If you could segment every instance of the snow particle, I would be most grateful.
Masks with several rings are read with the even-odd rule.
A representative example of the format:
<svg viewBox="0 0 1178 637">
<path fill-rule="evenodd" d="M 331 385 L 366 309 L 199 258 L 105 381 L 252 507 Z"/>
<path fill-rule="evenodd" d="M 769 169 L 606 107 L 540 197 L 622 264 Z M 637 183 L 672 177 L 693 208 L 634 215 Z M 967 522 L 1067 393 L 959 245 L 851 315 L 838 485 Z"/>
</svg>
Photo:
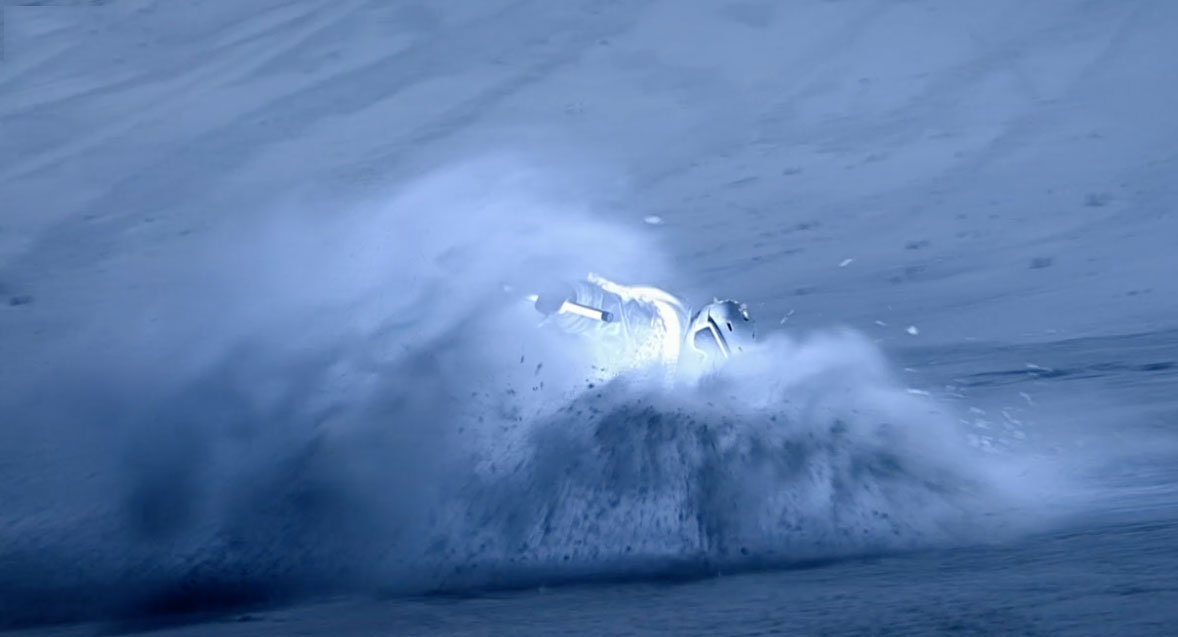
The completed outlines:
<svg viewBox="0 0 1178 637">
<path fill-rule="evenodd" d="M 917 327 L 913 325 L 909 325 L 906 330 L 909 335 L 915 336 L 919 334 L 919 331 Z"/>
<path fill-rule="evenodd" d="M 657 215 L 647 215 L 643 220 L 646 224 L 651 225 L 660 225 L 663 223 L 663 219 Z"/>
<path fill-rule="evenodd" d="M 1089 193 L 1085 198 L 1084 205 L 1088 207 L 1102 207 L 1110 203 L 1112 197 L 1108 193 L 1098 192 L 1096 193 Z"/>
<path fill-rule="evenodd" d="M 843 268 L 844 268 L 851 264 L 854 260 L 853 258 L 847 258 L 840 262 L 838 267 Z"/>
</svg>

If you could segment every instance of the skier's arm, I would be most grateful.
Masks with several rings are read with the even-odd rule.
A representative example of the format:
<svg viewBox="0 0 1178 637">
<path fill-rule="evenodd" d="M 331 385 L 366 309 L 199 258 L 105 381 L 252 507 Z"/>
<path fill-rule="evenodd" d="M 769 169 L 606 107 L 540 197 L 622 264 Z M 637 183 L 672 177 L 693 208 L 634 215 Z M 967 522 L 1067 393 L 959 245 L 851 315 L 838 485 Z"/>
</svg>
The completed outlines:
<svg viewBox="0 0 1178 637">
<path fill-rule="evenodd" d="M 607 310 L 574 300 L 577 295 L 570 289 L 568 293 L 550 292 L 534 296 L 533 300 L 537 311 L 547 316 L 554 314 L 570 314 L 588 318 L 592 320 L 607 323 L 613 320 L 612 314 Z"/>
</svg>

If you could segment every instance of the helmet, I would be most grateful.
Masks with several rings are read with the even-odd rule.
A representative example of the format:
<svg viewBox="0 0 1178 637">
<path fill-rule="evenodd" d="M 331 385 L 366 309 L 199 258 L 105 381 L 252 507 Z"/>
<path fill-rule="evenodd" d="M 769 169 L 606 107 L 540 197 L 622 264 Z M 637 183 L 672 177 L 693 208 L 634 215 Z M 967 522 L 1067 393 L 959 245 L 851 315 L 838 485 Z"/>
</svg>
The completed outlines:
<svg viewBox="0 0 1178 637">
<path fill-rule="evenodd" d="M 755 323 L 751 318 L 745 305 L 732 300 L 717 300 L 705 306 L 693 316 L 687 335 L 689 345 L 698 352 L 708 356 L 720 355 L 724 358 L 728 358 L 749 348 L 756 339 Z"/>
</svg>

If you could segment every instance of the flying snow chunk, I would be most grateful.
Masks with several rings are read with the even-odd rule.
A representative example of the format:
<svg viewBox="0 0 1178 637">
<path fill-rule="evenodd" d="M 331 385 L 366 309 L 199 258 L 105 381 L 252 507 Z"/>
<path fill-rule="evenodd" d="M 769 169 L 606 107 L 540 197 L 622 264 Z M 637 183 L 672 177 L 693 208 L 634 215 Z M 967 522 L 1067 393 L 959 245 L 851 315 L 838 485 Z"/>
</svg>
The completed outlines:
<svg viewBox="0 0 1178 637">
<path fill-rule="evenodd" d="M 651 215 L 644 217 L 643 221 L 650 225 L 660 225 L 663 223 L 663 219 L 657 215 Z"/>
<path fill-rule="evenodd" d="M 919 331 L 917 327 L 913 325 L 911 325 L 906 329 L 907 333 L 913 336 L 919 335 Z"/>
<path fill-rule="evenodd" d="M 843 268 L 844 268 L 853 263 L 854 259 L 852 258 L 847 258 L 840 262 L 838 267 Z"/>
</svg>

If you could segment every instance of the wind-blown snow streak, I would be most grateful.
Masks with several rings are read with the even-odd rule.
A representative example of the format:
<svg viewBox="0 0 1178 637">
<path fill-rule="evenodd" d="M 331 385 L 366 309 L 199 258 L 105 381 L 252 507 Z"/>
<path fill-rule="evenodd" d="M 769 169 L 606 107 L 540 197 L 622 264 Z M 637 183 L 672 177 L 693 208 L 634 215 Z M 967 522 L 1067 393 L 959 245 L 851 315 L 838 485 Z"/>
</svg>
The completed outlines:
<svg viewBox="0 0 1178 637">
<path fill-rule="evenodd" d="M 408 593 L 598 577 L 754 568 L 980 539 L 1027 518 L 996 514 L 1027 503 L 1027 490 L 1007 483 L 1012 467 L 976 456 L 938 405 L 902 392 L 873 347 L 852 333 L 835 333 L 799 342 L 780 336 L 704 384 L 671 390 L 626 377 L 594 387 L 580 347 L 540 329 L 521 292 L 549 277 L 575 277 L 593 269 L 620 280 L 659 281 L 668 272 L 655 247 L 626 229 L 603 224 L 545 187 L 546 176 L 504 156 L 435 174 L 379 203 L 275 216 L 255 226 L 229 228 L 154 276 L 161 288 L 154 307 L 130 307 L 109 301 L 93 311 L 88 330 L 44 354 L 52 372 L 2 396 L 9 423 L 2 455 L 8 500 L 0 530 L 0 616 L 17 623 L 87 616 L 200 609 L 344 590 Z"/>
</svg>

